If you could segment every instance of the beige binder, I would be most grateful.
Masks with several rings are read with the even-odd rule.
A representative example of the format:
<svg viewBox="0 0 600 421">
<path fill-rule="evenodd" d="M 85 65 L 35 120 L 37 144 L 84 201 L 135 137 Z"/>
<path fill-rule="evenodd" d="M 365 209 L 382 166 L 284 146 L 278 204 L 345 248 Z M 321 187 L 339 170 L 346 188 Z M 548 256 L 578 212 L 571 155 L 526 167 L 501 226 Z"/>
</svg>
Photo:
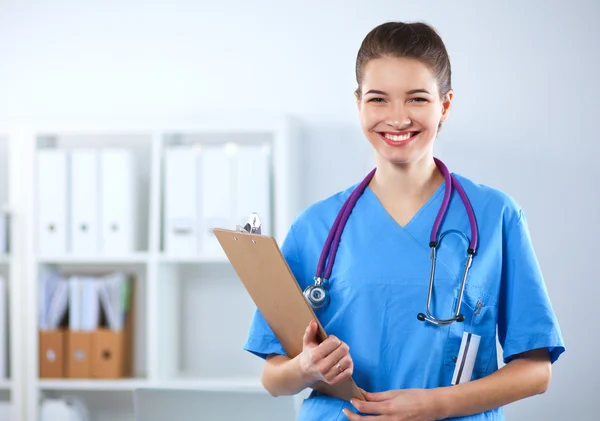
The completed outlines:
<svg viewBox="0 0 600 421">
<path fill-rule="evenodd" d="M 213 231 L 240 279 L 259 310 L 271 328 L 289 357 L 293 358 L 302 352 L 304 332 L 312 319 L 318 323 L 317 339 L 322 342 L 327 336 L 312 309 L 307 302 L 275 239 L 267 235 L 222 229 L 214 229 Z M 343 382 L 333 385 L 322 382 L 313 385 L 311 388 L 327 395 L 348 401 L 352 398 L 364 399 L 360 390 L 351 378 Z"/>
</svg>

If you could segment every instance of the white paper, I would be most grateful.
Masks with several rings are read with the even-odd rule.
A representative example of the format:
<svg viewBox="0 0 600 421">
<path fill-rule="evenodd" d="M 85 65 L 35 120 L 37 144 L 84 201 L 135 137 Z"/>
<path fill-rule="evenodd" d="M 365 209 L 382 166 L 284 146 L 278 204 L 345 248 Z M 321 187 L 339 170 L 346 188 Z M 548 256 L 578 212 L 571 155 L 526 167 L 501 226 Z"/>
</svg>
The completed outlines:
<svg viewBox="0 0 600 421">
<path fill-rule="evenodd" d="M 471 380 L 472 375 L 481 337 L 477 335 L 468 332 L 464 332 L 456 365 L 452 381 L 452 385 L 465 383 Z"/>
</svg>

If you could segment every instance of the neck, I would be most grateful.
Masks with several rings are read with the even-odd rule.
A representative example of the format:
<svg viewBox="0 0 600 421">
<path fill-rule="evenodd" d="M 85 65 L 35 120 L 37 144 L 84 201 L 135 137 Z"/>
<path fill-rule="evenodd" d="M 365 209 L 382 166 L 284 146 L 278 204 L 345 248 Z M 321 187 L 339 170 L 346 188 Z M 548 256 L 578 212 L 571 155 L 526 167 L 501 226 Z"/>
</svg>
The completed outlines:
<svg viewBox="0 0 600 421">
<path fill-rule="evenodd" d="M 422 198 L 429 197 L 439 186 L 443 182 L 444 178 L 434 161 L 432 157 L 427 157 L 414 163 L 398 165 L 387 161 L 377 163 L 377 170 L 370 184 L 370 186 L 376 193 L 384 198 L 397 199 L 403 200 L 410 199 L 418 200 Z"/>
</svg>

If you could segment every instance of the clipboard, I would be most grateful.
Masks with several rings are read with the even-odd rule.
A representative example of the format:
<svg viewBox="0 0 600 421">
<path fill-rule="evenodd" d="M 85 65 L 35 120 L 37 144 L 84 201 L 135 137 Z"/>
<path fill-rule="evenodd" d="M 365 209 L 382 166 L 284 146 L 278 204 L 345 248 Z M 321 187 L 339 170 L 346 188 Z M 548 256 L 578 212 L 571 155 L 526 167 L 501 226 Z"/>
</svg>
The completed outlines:
<svg viewBox="0 0 600 421">
<path fill-rule="evenodd" d="M 275 239 L 271 236 L 258 233 L 215 228 L 213 231 L 229 260 L 250 296 L 290 358 L 297 356 L 302 352 L 304 332 L 312 319 L 318 324 L 317 341 L 321 342 L 328 336 L 314 312 L 307 302 Z M 323 394 L 348 401 L 353 398 L 365 399 L 353 379 L 349 379 L 334 385 L 318 382 L 309 387 Z"/>
</svg>

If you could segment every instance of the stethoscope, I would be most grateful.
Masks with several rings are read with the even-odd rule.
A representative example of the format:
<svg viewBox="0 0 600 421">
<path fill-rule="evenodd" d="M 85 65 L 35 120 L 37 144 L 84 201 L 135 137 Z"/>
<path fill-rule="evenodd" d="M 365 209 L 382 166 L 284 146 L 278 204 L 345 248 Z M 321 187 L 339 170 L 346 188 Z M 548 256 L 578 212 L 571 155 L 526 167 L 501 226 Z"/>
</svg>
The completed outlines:
<svg viewBox="0 0 600 421">
<path fill-rule="evenodd" d="M 432 323 L 439 326 L 447 325 L 456 321 L 463 322 L 465 318 L 460 312 L 467 278 L 476 251 L 478 239 L 478 230 L 474 212 L 467 196 L 457 179 L 450 173 L 445 165 L 439 159 L 434 158 L 435 163 L 442 173 L 445 180 L 445 191 L 443 201 L 432 228 L 429 245 L 431 249 L 431 264 L 429 286 L 426 307 L 426 314 L 420 312 L 417 316 L 418 320 Z M 436 251 L 444 236 L 453 230 L 443 234 L 438 238 L 438 232 L 449 205 L 452 188 L 456 189 L 465 207 L 469 220 L 472 238 L 469 242 L 466 260 L 461 282 L 460 291 L 454 315 L 451 319 L 438 319 L 431 314 L 430 309 L 431 298 L 433 290 L 436 260 Z M 312 308 L 316 310 L 324 308 L 328 305 L 330 300 L 327 282 L 330 277 L 344 227 L 356 203 L 375 174 L 377 169 L 373 169 L 357 187 L 347 199 L 338 214 L 330 230 L 319 259 L 313 284 L 305 288 L 304 295 Z M 465 234 L 460 233 L 463 237 L 468 239 Z M 324 270 L 326 260 L 328 267 Z M 330 259 L 327 259 L 331 251 Z"/>
</svg>

